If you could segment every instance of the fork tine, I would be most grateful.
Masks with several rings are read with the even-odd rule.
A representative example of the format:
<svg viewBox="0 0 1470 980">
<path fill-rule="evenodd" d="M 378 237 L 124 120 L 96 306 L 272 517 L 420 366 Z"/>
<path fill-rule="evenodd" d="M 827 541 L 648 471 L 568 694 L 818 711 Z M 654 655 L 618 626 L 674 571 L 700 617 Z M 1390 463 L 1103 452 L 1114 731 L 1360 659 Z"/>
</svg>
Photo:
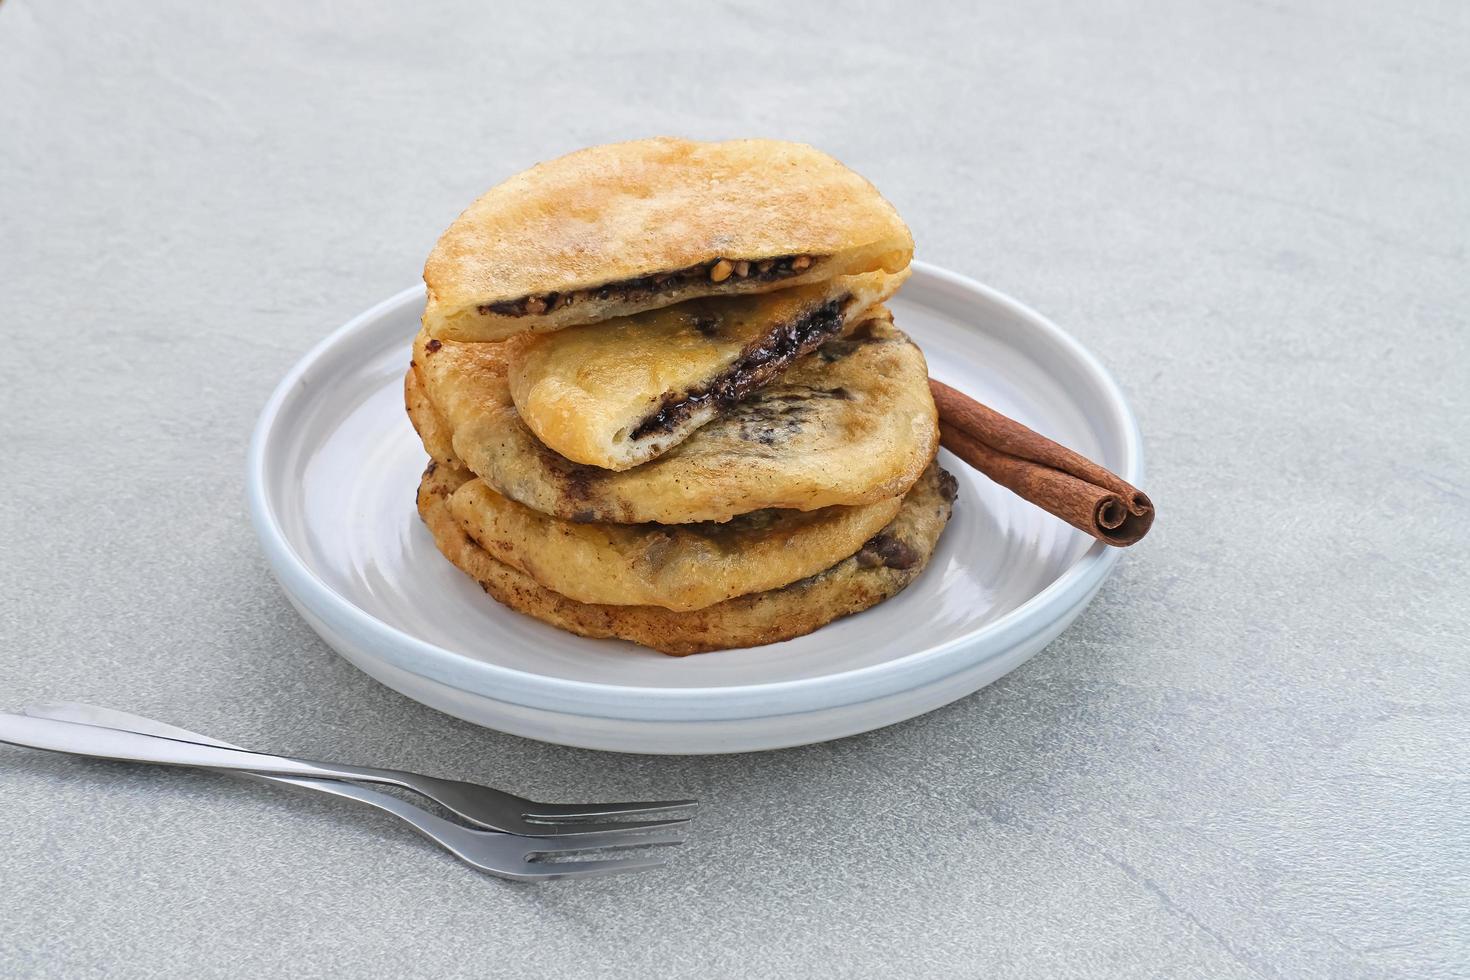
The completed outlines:
<svg viewBox="0 0 1470 980">
<path fill-rule="evenodd" d="M 633 847 L 675 845 L 686 842 L 686 833 L 681 829 L 632 836 L 625 832 L 610 832 L 528 840 L 526 846 L 526 854 L 556 853 L 604 849 L 625 849 Z"/>
<path fill-rule="evenodd" d="M 662 858 L 600 860 L 573 862 L 539 863 L 527 862 L 521 870 L 521 876 L 543 880 L 563 878 L 591 877 L 640 871 L 663 866 L 668 862 Z"/>
<path fill-rule="evenodd" d="M 523 821 L 518 833 L 540 839 L 562 837 L 577 837 L 601 833 L 617 833 L 623 835 L 669 827 L 681 826 L 690 823 L 688 818 L 634 822 L 577 822 L 559 823 Z"/>
<path fill-rule="evenodd" d="M 528 804 L 523 816 L 530 819 L 557 819 L 651 813 L 668 813 L 680 811 L 693 811 L 697 806 L 697 800 L 678 800 L 597 804 L 550 804 L 534 803 Z"/>
</svg>

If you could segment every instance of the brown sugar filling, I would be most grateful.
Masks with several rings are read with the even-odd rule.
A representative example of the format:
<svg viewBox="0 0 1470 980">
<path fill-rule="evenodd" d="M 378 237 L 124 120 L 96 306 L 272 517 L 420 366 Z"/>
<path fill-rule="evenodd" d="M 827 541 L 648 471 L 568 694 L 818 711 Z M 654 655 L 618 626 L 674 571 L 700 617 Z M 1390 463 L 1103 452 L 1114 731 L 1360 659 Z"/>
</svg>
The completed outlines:
<svg viewBox="0 0 1470 980">
<path fill-rule="evenodd" d="M 730 283 L 738 284 L 745 282 L 766 283 L 799 275 L 810 269 L 819 258 L 807 255 L 788 255 L 760 260 L 741 260 L 722 258 L 671 272 L 657 273 L 580 290 L 530 295 L 513 300 L 482 304 L 477 307 L 478 314 L 514 317 L 543 314 L 592 299 L 601 301 L 638 302 L 659 294 L 670 293 L 697 282 Z"/>
<path fill-rule="evenodd" d="M 718 412 L 726 410 L 757 389 L 769 383 L 795 359 L 813 351 L 825 341 L 841 333 L 844 323 L 843 307 L 850 297 L 840 297 L 777 328 L 756 344 L 746 349 L 728 369 L 702 387 L 687 392 L 668 395 L 658 409 L 638 425 L 630 435 L 635 440 L 668 432 L 684 422 L 700 407 L 711 404 Z"/>
</svg>

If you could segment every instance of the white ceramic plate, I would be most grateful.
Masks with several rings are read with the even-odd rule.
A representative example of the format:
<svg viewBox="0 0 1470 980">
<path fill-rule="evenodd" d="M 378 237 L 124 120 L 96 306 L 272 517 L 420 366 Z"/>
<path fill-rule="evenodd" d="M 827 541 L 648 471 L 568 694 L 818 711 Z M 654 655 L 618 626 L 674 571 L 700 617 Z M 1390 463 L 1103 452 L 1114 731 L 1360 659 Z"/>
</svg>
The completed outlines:
<svg viewBox="0 0 1470 980">
<path fill-rule="evenodd" d="M 1083 609 L 1121 556 L 991 483 L 946 452 L 940 460 L 960 480 L 955 515 L 926 571 L 900 596 L 799 639 L 762 647 L 672 659 L 627 643 L 577 638 L 501 607 L 437 553 L 413 503 L 426 456 L 403 411 L 402 381 L 424 296 L 415 286 L 352 319 L 305 356 L 282 381 L 259 418 L 249 458 L 249 495 L 254 523 L 274 572 L 296 608 L 335 650 L 379 681 L 430 706 L 495 729 L 556 743 L 616 751 L 693 754 L 758 750 L 827 740 L 902 721 L 971 693 L 1037 653 Z M 932 374 L 1140 484 L 1143 460 L 1135 421 L 1117 386 L 1091 354 L 1044 318 L 993 290 L 948 272 L 916 262 L 913 276 L 892 304 L 897 324 L 924 348 Z"/>
</svg>

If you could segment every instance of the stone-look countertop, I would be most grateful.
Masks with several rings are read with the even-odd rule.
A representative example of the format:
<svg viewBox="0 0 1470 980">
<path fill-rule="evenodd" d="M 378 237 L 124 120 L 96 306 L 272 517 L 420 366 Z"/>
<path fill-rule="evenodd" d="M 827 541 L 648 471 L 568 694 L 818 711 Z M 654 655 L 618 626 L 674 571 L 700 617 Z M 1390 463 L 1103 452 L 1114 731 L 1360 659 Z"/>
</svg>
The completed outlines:
<svg viewBox="0 0 1470 980">
<path fill-rule="evenodd" d="M 389 820 L 336 804 L 197 773 L 95 763 L 0 746 L 0 975 L 15 976 L 1045 977 L 1438 977 L 1470 973 L 1470 323 L 1470 10 L 1464 3 L 1195 2 L 879 5 L 823 14 L 818 5 L 490 4 L 114 4 L 9 0 L 0 5 L 0 436 L 0 708 L 62 697 L 122 706 L 246 744 L 482 779 L 547 799 L 696 795 L 706 802 L 697 835 L 665 872 L 526 887 L 476 875 Z M 872 178 L 912 224 L 921 258 L 976 277 L 1045 312 L 1100 355 L 1136 406 L 1162 519 L 1072 628 L 1034 660 L 990 688 L 921 719 L 827 745 L 718 759 L 626 757 L 549 746 L 483 730 L 422 707 L 376 684 L 333 654 L 294 613 L 269 574 L 244 514 L 243 461 L 250 426 L 275 382 L 310 345 L 354 313 L 414 282 L 437 233 L 483 189 L 534 162 L 587 144 L 657 134 L 791 137 L 821 146 Z"/>
</svg>

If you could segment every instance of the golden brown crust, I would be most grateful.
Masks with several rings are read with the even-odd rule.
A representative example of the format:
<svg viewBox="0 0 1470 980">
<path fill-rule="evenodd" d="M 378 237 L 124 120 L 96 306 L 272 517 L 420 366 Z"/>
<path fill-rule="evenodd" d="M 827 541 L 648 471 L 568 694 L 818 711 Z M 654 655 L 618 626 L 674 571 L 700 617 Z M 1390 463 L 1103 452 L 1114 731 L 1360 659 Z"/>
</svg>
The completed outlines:
<svg viewBox="0 0 1470 980">
<path fill-rule="evenodd" d="M 452 450 L 452 432 L 429 398 L 421 375 L 416 364 L 412 362 L 404 380 L 404 395 L 407 414 L 427 453 L 437 463 L 458 467 L 464 466 Z"/>
<path fill-rule="evenodd" d="M 742 398 L 777 379 L 789 364 L 838 332 L 846 332 L 872 307 L 888 299 L 907 276 L 907 270 L 897 275 L 878 272 L 747 297 L 710 297 L 614 320 L 523 338 L 509 364 L 510 391 L 519 415 L 542 443 L 573 462 L 622 471 L 668 451 L 728 407 L 719 401 Z M 650 431 L 642 424 L 684 397 L 706 395 Z M 784 345 L 791 351 L 783 358 L 770 355 Z"/>
<path fill-rule="evenodd" d="M 781 380 L 745 400 L 660 458 L 620 473 L 571 463 L 541 444 L 520 419 L 509 396 L 505 365 L 516 341 L 499 344 L 440 343 L 437 351 L 427 352 L 428 339 L 421 333 L 413 355 L 430 399 L 452 430 L 454 454 L 498 492 L 542 513 L 582 522 L 675 524 L 727 520 L 737 515 L 769 508 L 812 510 L 828 506 L 867 504 L 904 494 L 931 460 L 938 448 L 937 420 L 922 354 L 890 321 L 874 318 L 859 326 L 848 338 L 831 342 L 790 369 Z"/>
<path fill-rule="evenodd" d="M 897 517 L 862 550 L 825 571 L 778 589 L 743 596 L 690 612 L 676 612 L 654 606 L 616 606 L 579 603 L 537 584 L 531 577 L 491 557 L 470 538 L 450 511 L 449 498 L 474 477 L 467 471 L 431 464 L 420 486 L 417 506 L 441 553 L 478 582 L 489 595 L 513 609 L 570 632 L 589 637 L 625 639 L 673 655 L 761 645 L 804 635 L 840 617 L 863 611 L 902 590 L 922 572 L 952 511 L 954 479 L 933 464 L 907 494 Z"/>
<path fill-rule="evenodd" d="M 654 605 L 678 611 L 696 610 L 737 596 L 777 588 L 819 572 L 854 554 L 898 514 L 901 497 L 857 507 L 832 507 L 814 511 L 760 511 L 720 524 L 578 524 L 545 515 L 505 498 L 477 479 L 467 483 L 452 496 L 449 508 L 464 529 L 489 555 L 526 573 L 542 585 L 579 602 L 618 605 Z"/>
<path fill-rule="evenodd" d="M 904 269 L 912 257 L 912 237 L 898 214 L 870 183 L 826 154 L 803 144 L 757 139 L 711 143 L 659 138 L 587 148 L 530 168 L 486 192 L 449 226 L 430 255 L 423 273 L 429 294 L 423 322 L 430 335 L 442 339 L 488 341 L 623 316 L 698 296 L 767 291 L 848 274 Z M 643 297 L 590 299 L 531 315 L 512 316 L 490 311 L 488 305 L 555 293 L 562 294 L 684 269 L 719 260 L 754 260 L 793 255 L 816 257 L 810 268 L 793 277 L 767 282 L 732 275 L 718 282 L 704 277 Z"/>
</svg>

